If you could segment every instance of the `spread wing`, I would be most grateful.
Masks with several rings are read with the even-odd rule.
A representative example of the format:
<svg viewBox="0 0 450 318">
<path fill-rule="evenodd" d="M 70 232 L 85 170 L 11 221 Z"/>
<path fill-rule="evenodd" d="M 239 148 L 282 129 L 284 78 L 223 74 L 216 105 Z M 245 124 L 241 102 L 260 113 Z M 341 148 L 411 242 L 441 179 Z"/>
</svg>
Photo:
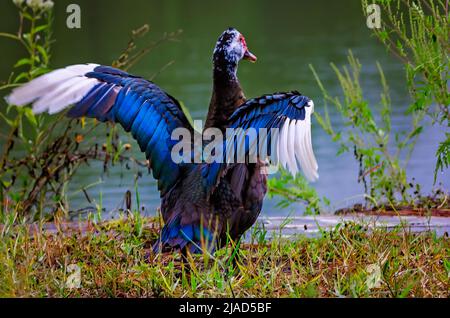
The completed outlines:
<svg viewBox="0 0 450 318">
<path fill-rule="evenodd" d="M 127 132 L 131 132 L 149 161 L 154 176 L 158 181 L 158 186 L 162 196 L 175 184 L 181 172 L 181 167 L 172 161 L 170 156 L 171 150 L 175 143 L 171 138 L 172 131 L 179 127 L 183 127 L 193 131 L 178 101 L 166 93 L 152 82 L 111 67 L 94 64 L 81 64 L 59 69 L 44 75 L 14 90 L 6 99 L 8 103 L 20 106 L 33 103 L 33 112 L 38 113 L 46 112 L 53 114 L 70 107 L 68 117 L 88 117 L 95 118 L 101 121 L 108 121 L 120 123 Z"/>
<path fill-rule="evenodd" d="M 311 115 L 314 109 L 313 101 L 299 93 L 293 92 L 271 94 L 249 100 L 239 107 L 229 119 L 229 128 L 235 129 L 242 128 L 240 132 L 227 136 L 224 147 L 223 162 L 214 162 L 202 167 L 204 185 L 207 191 L 213 189 L 228 169 L 234 165 L 237 159 L 236 154 L 242 151 L 247 161 L 252 154 L 257 159 L 263 161 L 270 157 L 272 162 L 279 163 L 290 171 L 295 176 L 301 169 L 307 180 L 314 181 L 318 179 L 318 166 L 313 151 L 311 137 Z M 267 153 L 260 152 L 262 144 L 266 144 Z M 253 128 L 254 134 L 248 134 L 249 128 Z M 262 135 L 263 130 L 268 133 Z"/>
</svg>

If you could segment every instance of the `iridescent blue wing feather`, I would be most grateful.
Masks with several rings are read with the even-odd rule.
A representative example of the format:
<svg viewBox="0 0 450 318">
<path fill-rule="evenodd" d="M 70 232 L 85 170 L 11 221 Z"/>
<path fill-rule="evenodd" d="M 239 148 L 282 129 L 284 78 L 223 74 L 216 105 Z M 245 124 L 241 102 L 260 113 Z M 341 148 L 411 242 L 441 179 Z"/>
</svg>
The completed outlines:
<svg viewBox="0 0 450 318">
<path fill-rule="evenodd" d="M 239 107 L 229 119 L 229 128 L 234 129 L 236 135 L 228 134 L 224 143 L 222 162 L 215 162 L 202 166 L 202 174 L 205 191 L 211 192 L 225 173 L 238 159 L 237 153 L 244 153 L 244 159 L 248 162 L 250 154 L 255 156 L 257 160 L 264 161 L 268 159 L 273 163 L 279 163 L 286 168 L 295 176 L 300 167 L 307 179 L 313 181 L 318 178 L 317 163 L 313 152 L 311 140 L 311 115 L 313 111 L 314 103 L 308 98 L 295 91 L 293 92 L 271 94 L 249 100 Z M 248 129 L 254 129 L 255 134 L 250 134 Z M 262 149 L 268 149 L 263 157 Z M 262 136 L 262 130 L 265 130 L 266 134 Z M 239 132 L 235 129 L 243 129 Z M 265 148 L 259 147 L 265 144 Z"/>
<path fill-rule="evenodd" d="M 179 102 L 165 92 L 155 84 L 147 80 L 108 66 L 102 66 L 95 64 L 84 64 L 71 66 L 51 72 L 32 81 L 14 90 L 7 99 L 11 104 L 20 105 L 33 103 L 33 109 L 35 113 L 45 112 L 56 113 L 73 104 L 67 115 L 74 118 L 83 117 L 95 118 L 102 122 L 109 121 L 121 124 L 127 132 L 131 132 L 148 159 L 154 176 L 158 181 L 158 187 L 162 196 L 169 191 L 177 181 L 183 167 L 171 161 L 170 154 L 175 141 L 170 138 L 173 130 L 181 126 L 192 131 L 192 127 L 183 112 Z"/>
</svg>

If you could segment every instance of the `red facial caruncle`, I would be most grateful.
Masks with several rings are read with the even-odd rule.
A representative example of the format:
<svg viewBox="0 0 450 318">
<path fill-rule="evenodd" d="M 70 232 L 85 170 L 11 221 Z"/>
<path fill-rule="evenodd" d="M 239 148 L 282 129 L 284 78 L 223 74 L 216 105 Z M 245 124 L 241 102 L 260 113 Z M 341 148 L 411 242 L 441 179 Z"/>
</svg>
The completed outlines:
<svg viewBox="0 0 450 318">
<path fill-rule="evenodd" d="M 257 58 L 256 56 L 249 51 L 245 40 L 244 36 L 240 35 L 239 37 L 239 41 L 240 41 L 244 50 L 244 54 L 243 59 L 248 60 L 252 62 L 256 62 Z"/>
</svg>

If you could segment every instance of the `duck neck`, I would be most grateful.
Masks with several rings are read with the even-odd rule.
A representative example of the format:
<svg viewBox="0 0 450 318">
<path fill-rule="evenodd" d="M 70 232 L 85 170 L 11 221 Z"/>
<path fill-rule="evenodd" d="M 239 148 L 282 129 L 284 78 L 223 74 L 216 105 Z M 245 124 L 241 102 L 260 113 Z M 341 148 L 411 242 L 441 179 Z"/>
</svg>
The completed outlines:
<svg viewBox="0 0 450 318">
<path fill-rule="evenodd" d="M 246 100 L 237 77 L 237 64 L 233 63 L 219 63 L 220 61 L 215 61 L 213 71 L 213 91 L 209 107 L 205 128 L 215 127 L 225 131 L 228 124 L 228 119 L 239 106 Z"/>
</svg>

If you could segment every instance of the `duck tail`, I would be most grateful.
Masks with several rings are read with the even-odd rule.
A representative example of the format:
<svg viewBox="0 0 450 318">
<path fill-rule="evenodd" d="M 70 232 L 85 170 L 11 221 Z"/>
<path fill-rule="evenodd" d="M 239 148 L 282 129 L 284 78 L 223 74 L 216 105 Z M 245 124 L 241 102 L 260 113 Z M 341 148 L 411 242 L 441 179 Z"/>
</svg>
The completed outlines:
<svg viewBox="0 0 450 318">
<path fill-rule="evenodd" d="M 198 224 L 181 224 L 179 215 L 169 222 L 165 224 L 158 239 L 153 246 L 154 253 L 159 253 L 166 250 L 187 248 L 192 254 L 200 254 L 205 252 L 212 253 L 215 249 L 215 235 L 207 228 Z"/>
</svg>

